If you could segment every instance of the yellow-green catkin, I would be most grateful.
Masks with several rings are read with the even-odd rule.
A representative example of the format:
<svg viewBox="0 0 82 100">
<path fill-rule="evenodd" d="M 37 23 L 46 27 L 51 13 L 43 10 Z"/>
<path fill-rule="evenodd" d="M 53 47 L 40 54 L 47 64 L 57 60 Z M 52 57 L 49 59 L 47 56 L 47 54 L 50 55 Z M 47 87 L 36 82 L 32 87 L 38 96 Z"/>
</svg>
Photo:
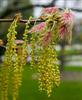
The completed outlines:
<svg viewBox="0 0 82 100">
<path fill-rule="evenodd" d="M 22 78 L 22 74 L 24 73 L 22 73 L 24 69 L 24 67 L 27 61 L 26 61 L 28 53 L 27 45 L 28 39 L 27 40 L 29 26 L 30 22 L 30 17 L 28 21 L 26 24 L 25 30 L 23 34 L 23 43 L 18 45 L 18 53 L 19 67 L 19 83 L 21 86 Z M 20 64 L 20 62 L 21 62 L 21 63 Z"/>
<path fill-rule="evenodd" d="M 44 48 L 42 52 L 38 58 L 38 71 L 40 75 L 39 78 L 39 89 L 42 90 L 46 91 L 49 97 L 51 94 L 53 86 L 54 88 L 54 84 L 57 86 L 59 86 L 60 82 L 60 75 L 57 62 L 57 56 L 55 51 L 54 53 L 54 49 L 50 46 L 49 46 L 45 48 Z"/>
<path fill-rule="evenodd" d="M 8 100 L 8 92 L 9 94 L 8 90 L 10 89 L 8 89 L 9 85 L 8 87 L 9 83 L 9 76 L 11 75 L 9 75 L 11 68 L 13 64 L 12 61 L 13 53 L 13 49 L 15 45 L 14 46 L 14 41 L 16 37 L 15 38 L 16 33 L 15 29 L 17 26 L 17 21 L 19 20 L 19 16 L 21 15 L 16 15 L 13 22 L 12 23 L 8 31 L 7 38 L 6 52 L 5 52 L 3 65 L 1 69 L 1 88 L 0 86 L 1 90 L 0 93 L 1 91 L 0 96 L 0 100 Z"/>
<path fill-rule="evenodd" d="M 42 38 L 42 40 L 41 38 L 43 44 L 42 45 L 39 53 L 37 59 L 37 68 L 39 75 L 39 79 L 38 77 L 39 83 L 39 89 L 47 92 L 48 98 L 51 94 L 52 90 L 54 86 L 54 85 L 59 86 L 60 82 L 60 73 L 59 69 L 57 56 L 56 51 L 54 48 L 57 43 L 59 35 L 58 32 L 58 25 L 57 20 L 56 22 L 53 18 L 52 20 L 53 16 L 52 18 L 53 15 L 49 17 L 46 21 L 46 23 L 45 32 L 41 34 L 44 34 Z M 46 43 L 47 42 L 49 43 Z"/>
<path fill-rule="evenodd" d="M 37 39 L 39 38 L 37 38 L 39 35 L 38 36 L 36 32 L 32 32 L 31 35 L 31 43 L 30 41 L 31 45 L 31 53 L 30 51 L 31 59 L 31 68 L 33 68 L 37 66 L 36 62 L 37 58 L 36 56 L 37 50 Z M 36 23 L 35 21 L 34 26 Z"/>
</svg>

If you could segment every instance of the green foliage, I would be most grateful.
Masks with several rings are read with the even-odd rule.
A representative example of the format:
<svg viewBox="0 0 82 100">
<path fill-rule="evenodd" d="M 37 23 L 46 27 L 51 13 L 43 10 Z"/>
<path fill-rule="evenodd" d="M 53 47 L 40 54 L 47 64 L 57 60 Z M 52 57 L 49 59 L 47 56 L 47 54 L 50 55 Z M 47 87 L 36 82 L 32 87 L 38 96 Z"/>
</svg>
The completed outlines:
<svg viewBox="0 0 82 100">
<path fill-rule="evenodd" d="M 0 90 L 1 90 L 0 93 L 0 99 L 3 100 L 8 100 L 8 97 L 10 93 L 11 95 L 12 100 L 16 100 L 18 96 L 19 86 L 20 88 L 22 78 L 22 74 L 23 68 L 26 63 L 27 51 L 27 40 L 28 26 L 29 28 L 28 24 L 29 22 L 26 23 L 26 26 L 25 31 L 23 35 L 23 42 L 22 44 L 17 46 L 16 41 L 16 34 L 17 34 L 16 30 L 15 30 L 17 26 L 17 22 L 18 22 L 20 18 L 20 14 L 17 14 L 8 31 L 7 38 L 6 51 L 4 57 L 4 61 L 1 69 L 0 86 L 1 87 Z M 10 89 L 9 90 L 9 85 L 12 88 Z M 18 53 L 17 51 L 16 49 L 18 49 Z M 21 60 L 21 64 L 20 62 Z"/>
</svg>

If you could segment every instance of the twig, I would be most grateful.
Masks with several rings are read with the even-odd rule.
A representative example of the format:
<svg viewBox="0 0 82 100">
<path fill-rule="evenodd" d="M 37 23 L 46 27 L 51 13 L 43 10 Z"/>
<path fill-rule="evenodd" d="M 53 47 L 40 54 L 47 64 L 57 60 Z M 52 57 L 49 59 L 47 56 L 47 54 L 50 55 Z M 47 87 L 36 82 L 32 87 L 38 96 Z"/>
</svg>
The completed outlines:
<svg viewBox="0 0 82 100">
<path fill-rule="evenodd" d="M 14 20 L 12 19 L 0 19 L 0 22 L 12 22 Z M 31 21 L 32 23 L 37 22 L 43 22 L 43 20 L 39 19 L 32 19 Z M 21 23 L 25 23 L 29 20 L 20 19 L 19 22 Z"/>
</svg>

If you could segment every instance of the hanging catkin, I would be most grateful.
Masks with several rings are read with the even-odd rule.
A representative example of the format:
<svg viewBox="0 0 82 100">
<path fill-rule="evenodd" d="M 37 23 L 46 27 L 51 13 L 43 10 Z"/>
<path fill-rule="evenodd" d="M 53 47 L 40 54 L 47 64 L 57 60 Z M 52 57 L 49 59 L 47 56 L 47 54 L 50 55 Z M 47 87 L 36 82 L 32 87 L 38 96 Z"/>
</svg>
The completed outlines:
<svg viewBox="0 0 82 100">
<path fill-rule="evenodd" d="M 1 69 L 1 79 L 0 83 L 1 87 L 0 85 L 1 90 L 0 93 L 1 91 L 0 96 L 0 100 L 8 100 L 8 96 L 9 92 L 8 93 L 9 88 L 8 90 L 9 85 L 8 87 L 9 83 L 9 77 L 10 75 L 9 74 L 12 68 L 13 64 L 12 60 L 13 62 L 13 48 L 14 50 L 16 46 L 14 42 L 15 42 L 16 37 L 15 36 L 17 33 L 15 30 L 17 26 L 17 23 L 20 17 L 20 16 L 21 15 L 17 14 L 14 19 L 14 20 L 11 25 L 8 31 L 7 38 L 6 52 L 5 52 L 3 65 Z"/>
</svg>

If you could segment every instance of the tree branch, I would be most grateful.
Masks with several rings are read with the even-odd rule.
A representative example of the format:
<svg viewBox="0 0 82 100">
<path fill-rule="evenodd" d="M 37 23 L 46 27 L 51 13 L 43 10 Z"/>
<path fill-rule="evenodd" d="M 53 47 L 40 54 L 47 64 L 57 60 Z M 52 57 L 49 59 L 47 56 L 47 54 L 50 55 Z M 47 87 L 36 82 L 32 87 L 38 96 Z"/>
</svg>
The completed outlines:
<svg viewBox="0 0 82 100">
<path fill-rule="evenodd" d="M 11 22 L 15 19 L 0 19 L 0 22 Z M 30 20 L 32 22 L 30 23 L 39 22 L 43 22 L 43 20 L 39 19 L 34 19 Z M 20 19 L 19 22 L 22 23 L 27 23 L 28 20 Z"/>
</svg>

